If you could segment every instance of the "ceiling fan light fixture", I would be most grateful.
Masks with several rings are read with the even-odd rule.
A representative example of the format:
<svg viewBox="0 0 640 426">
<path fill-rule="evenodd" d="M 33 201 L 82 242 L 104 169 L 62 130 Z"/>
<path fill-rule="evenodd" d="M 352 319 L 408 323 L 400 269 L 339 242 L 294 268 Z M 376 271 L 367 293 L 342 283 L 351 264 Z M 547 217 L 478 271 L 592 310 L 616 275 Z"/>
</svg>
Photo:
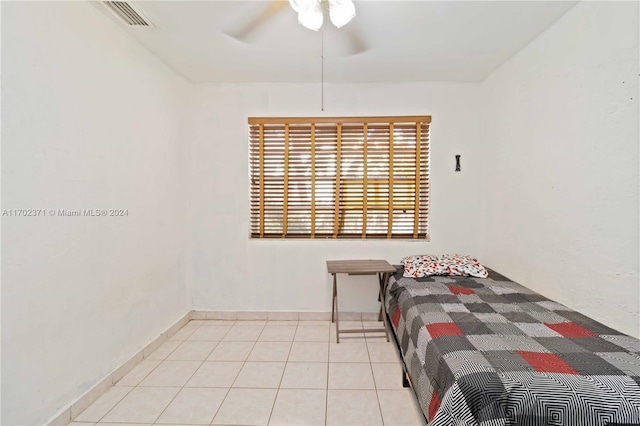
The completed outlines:
<svg viewBox="0 0 640 426">
<path fill-rule="evenodd" d="M 298 19 L 299 23 L 305 27 L 314 31 L 318 31 L 322 27 L 323 21 L 323 14 L 319 5 L 318 10 L 312 9 L 298 14 Z"/>
<path fill-rule="evenodd" d="M 352 0 L 329 0 L 330 12 L 329 10 L 330 18 L 331 22 L 338 28 L 340 28 L 348 23 L 355 17 L 356 13 L 354 4 Z"/>
<path fill-rule="evenodd" d="M 298 22 L 305 27 L 312 30 L 317 31 L 322 27 L 323 21 L 323 13 L 320 0 L 289 0 L 290 5 L 298 14 Z"/>
</svg>

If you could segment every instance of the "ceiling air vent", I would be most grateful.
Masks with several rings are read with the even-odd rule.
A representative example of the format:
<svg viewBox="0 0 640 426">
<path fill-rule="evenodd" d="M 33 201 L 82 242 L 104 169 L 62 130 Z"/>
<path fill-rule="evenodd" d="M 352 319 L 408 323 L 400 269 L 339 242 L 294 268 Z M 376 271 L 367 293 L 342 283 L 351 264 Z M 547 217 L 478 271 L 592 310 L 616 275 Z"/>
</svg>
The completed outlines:
<svg viewBox="0 0 640 426">
<path fill-rule="evenodd" d="M 103 4 L 129 26 L 134 27 L 153 27 L 153 25 L 138 11 L 132 7 L 129 3 L 122 1 L 103 1 Z"/>
</svg>

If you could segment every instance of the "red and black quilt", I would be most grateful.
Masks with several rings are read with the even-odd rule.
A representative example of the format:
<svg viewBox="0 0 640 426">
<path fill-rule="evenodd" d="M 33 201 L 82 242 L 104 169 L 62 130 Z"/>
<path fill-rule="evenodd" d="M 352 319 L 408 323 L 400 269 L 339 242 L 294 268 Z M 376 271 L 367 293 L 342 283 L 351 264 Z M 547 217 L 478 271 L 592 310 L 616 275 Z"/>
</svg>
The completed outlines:
<svg viewBox="0 0 640 426">
<path fill-rule="evenodd" d="M 433 276 L 415 279 L 402 277 L 402 267 L 390 278 L 387 290 L 386 305 L 408 373 L 422 409 L 430 425 L 570 425 L 581 426 L 620 425 L 640 425 L 640 340 L 622 334 L 560 304 L 550 300 L 492 271 L 487 278 Z"/>
</svg>

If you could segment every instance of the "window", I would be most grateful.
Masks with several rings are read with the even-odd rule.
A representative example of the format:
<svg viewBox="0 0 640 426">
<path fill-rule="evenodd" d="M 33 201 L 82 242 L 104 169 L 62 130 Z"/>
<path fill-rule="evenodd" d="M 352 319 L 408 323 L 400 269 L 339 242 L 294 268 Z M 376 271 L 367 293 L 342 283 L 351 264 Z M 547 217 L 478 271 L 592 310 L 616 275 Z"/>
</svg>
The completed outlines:
<svg viewBox="0 0 640 426">
<path fill-rule="evenodd" d="M 409 116 L 405 117 L 309 118 L 249 118 L 250 166 L 250 225 L 252 238 L 428 238 L 429 186 L 429 116 Z"/>
</svg>

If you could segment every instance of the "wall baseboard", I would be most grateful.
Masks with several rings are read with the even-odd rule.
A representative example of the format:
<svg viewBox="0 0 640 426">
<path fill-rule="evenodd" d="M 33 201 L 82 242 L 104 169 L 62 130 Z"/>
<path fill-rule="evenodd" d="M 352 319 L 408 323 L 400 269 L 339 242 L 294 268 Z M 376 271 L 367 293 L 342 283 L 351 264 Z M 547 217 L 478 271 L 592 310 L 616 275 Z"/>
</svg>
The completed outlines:
<svg viewBox="0 0 640 426">
<path fill-rule="evenodd" d="M 129 372 L 137 365 L 171 337 L 191 320 L 191 312 L 187 312 L 164 332 L 147 344 L 121 365 L 105 377 L 71 404 L 65 407 L 48 422 L 46 426 L 64 426 L 68 424 L 85 410 L 103 394 Z"/>
<path fill-rule="evenodd" d="M 195 310 L 191 312 L 191 320 L 275 320 L 308 321 L 327 321 L 331 320 L 331 312 L 278 312 L 256 311 L 217 311 Z M 339 312 L 340 320 L 355 321 L 361 320 L 364 321 L 377 321 L 378 317 L 378 312 Z"/>
</svg>

